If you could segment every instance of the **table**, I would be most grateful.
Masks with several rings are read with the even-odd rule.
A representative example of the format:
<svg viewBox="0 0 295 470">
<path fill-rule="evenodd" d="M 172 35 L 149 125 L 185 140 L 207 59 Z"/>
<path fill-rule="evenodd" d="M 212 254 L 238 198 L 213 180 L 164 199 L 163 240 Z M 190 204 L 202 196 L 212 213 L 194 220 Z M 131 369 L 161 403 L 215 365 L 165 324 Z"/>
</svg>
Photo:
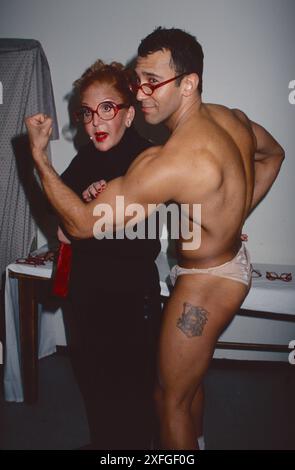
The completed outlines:
<svg viewBox="0 0 295 470">
<path fill-rule="evenodd" d="M 38 336 L 40 336 L 39 353 L 39 358 L 55 352 L 57 344 L 65 345 L 66 341 L 60 308 L 56 305 L 52 310 L 59 314 L 54 319 L 52 313 L 46 318 L 46 311 L 38 309 L 38 296 L 47 280 L 47 286 L 52 273 L 52 262 L 47 262 L 45 266 L 34 267 L 27 265 L 10 264 L 7 268 L 7 279 L 5 291 L 6 319 L 6 359 L 4 369 L 4 388 L 6 401 L 24 401 L 28 403 L 35 403 L 38 395 Z M 295 266 L 271 265 L 254 263 L 255 269 L 259 269 L 264 275 L 266 271 L 287 272 L 293 272 L 293 281 L 286 283 L 279 281 L 269 281 L 264 278 L 253 279 L 252 287 L 240 310 L 230 326 L 220 338 L 216 348 L 225 350 L 266 351 L 288 354 L 288 345 L 290 340 L 295 339 Z M 274 327 L 268 343 L 258 341 L 254 341 L 257 327 L 252 329 L 253 319 L 246 325 L 237 317 L 260 318 L 262 322 L 268 320 L 273 323 L 288 325 L 282 328 L 281 343 L 277 342 L 281 339 L 274 336 L 278 328 Z M 168 276 L 173 260 L 167 258 L 166 254 L 161 252 L 157 260 L 161 283 L 161 294 L 164 302 L 170 294 L 170 289 Z M 246 341 L 240 334 L 246 331 Z M 232 340 L 241 336 L 241 341 Z M 262 329 L 267 330 L 264 323 Z M 38 315 L 40 324 L 38 329 Z"/>
<path fill-rule="evenodd" d="M 44 357 L 55 352 L 57 345 L 66 345 L 66 340 L 61 308 L 61 300 L 53 297 L 45 300 L 50 289 L 50 281 L 52 273 L 52 262 L 46 262 L 45 266 L 37 266 L 23 265 L 14 263 L 9 265 L 6 269 L 5 301 L 6 345 L 4 369 L 4 393 L 6 401 L 13 401 L 31 403 L 36 403 L 38 394 L 38 358 Z"/>
</svg>

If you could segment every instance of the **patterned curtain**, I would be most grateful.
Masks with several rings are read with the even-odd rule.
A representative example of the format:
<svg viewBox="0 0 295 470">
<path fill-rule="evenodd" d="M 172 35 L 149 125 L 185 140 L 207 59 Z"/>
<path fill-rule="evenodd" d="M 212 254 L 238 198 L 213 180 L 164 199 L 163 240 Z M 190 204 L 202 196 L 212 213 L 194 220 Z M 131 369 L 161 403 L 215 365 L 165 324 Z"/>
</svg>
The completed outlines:
<svg viewBox="0 0 295 470">
<path fill-rule="evenodd" d="M 48 63 L 40 43 L 36 40 L 24 39 L 0 39 L 0 269 L 1 279 L 6 266 L 17 258 L 27 255 L 36 236 L 36 228 L 41 211 L 40 201 L 44 198 L 34 175 L 32 160 L 29 154 L 29 149 L 24 122 L 24 118 L 37 112 L 43 112 L 53 117 L 54 123 L 52 139 L 58 139 L 58 130 L 52 85 Z"/>
</svg>

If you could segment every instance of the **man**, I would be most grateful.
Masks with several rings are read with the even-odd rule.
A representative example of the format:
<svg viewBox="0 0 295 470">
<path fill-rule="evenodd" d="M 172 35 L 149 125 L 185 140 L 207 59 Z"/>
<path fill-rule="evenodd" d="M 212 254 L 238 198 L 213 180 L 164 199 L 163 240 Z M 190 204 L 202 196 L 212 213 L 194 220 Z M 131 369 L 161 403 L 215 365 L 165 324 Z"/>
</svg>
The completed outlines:
<svg viewBox="0 0 295 470">
<path fill-rule="evenodd" d="M 159 28 L 141 42 L 136 66 L 137 82 L 135 89 L 147 122 L 153 124 L 165 122 L 172 134 L 165 146 L 146 150 L 138 157 L 126 175 L 110 183 L 97 200 L 85 205 L 62 183 L 48 161 L 45 149 L 51 132 L 51 120 L 42 114 L 26 119 L 33 156 L 48 198 L 57 211 L 69 233 L 79 239 L 93 236 L 94 215 L 93 210 L 97 203 L 108 203 L 115 209 L 115 195 L 124 195 L 126 205 L 139 202 L 149 214 L 149 204 L 156 204 L 171 200 L 190 205 L 189 215 L 191 227 L 196 227 L 200 220 L 194 220 L 192 206 L 198 203 L 202 208 L 201 231 L 201 244 L 198 250 L 182 250 L 182 238 L 179 239 L 178 265 L 172 271 L 172 280 L 175 284 L 173 292 L 165 308 L 159 351 L 159 384 L 155 395 L 161 426 L 161 447 L 168 449 L 194 449 L 197 437 L 201 435 L 203 402 L 202 381 L 211 361 L 219 335 L 238 310 L 249 290 L 251 281 L 251 270 L 249 256 L 241 240 L 242 227 L 248 215 L 267 193 L 276 178 L 284 157 L 283 149 L 264 128 L 250 121 L 242 111 L 229 109 L 223 106 L 203 103 L 201 99 L 202 87 L 203 55 L 202 48 L 194 37 L 180 30 Z"/>
</svg>

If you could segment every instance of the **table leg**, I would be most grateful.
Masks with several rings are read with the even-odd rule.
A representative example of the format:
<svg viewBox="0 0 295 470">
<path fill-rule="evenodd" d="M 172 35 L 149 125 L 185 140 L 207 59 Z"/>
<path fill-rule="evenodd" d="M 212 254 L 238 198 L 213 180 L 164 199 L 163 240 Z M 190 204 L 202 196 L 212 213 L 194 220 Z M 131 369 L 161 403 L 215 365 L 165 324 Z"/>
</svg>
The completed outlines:
<svg viewBox="0 0 295 470">
<path fill-rule="evenodd" d="M 18 278 L 19 300 L 20 335 L 22 376 L 24 395 L 24 401 L 29 404 L 32 404 L 36 402 L 38 397 L 38 305 L 36 299 L 36 286 L 37 280 L 32 279 Z"/>
</svg>

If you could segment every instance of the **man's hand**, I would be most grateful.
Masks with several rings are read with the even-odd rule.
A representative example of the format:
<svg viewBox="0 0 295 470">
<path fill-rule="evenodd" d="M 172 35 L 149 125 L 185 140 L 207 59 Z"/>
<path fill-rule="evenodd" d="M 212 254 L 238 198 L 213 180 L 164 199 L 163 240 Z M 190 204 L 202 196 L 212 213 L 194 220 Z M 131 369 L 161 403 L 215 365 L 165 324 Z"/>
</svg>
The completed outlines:
<svg viewBox="0 0 295 470">
<path fill-rule="evenodd" d="M 39 113 L 29 117 L 25 118 L 25 122 L 28 132 L 29 139 L 33 157 L 35 158 L 41 155 L 45 156 L 46 151 L 52 131 L 52 119 L 43 113 Z"/>
<path fill-rule="evenodd" d="M 98 194 L 105 190 L 107 185 L 106 181 L 102 179 L 100 181 L 92 183 L 87 189 L 83 191 L 82 195 L 83 199 L 85 202 L 89 202 L 96 198 L 97 198 Z"/>
</svg>

